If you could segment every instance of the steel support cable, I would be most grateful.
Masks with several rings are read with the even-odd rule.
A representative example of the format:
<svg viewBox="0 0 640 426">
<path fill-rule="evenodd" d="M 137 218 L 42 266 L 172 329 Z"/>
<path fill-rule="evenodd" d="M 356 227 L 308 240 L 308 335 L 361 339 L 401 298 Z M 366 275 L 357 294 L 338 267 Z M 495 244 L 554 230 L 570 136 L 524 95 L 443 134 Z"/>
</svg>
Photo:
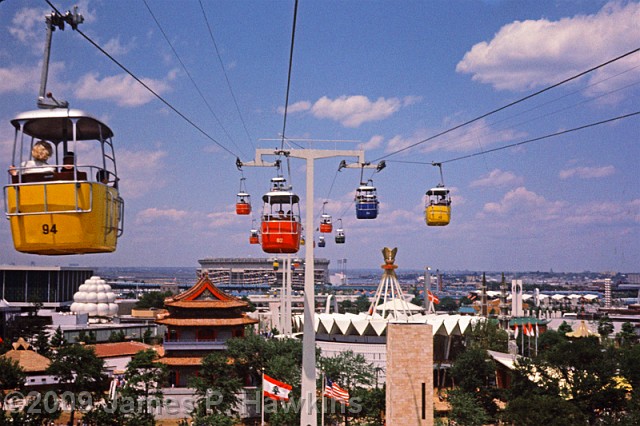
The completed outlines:
<svg viewBox="0 0 640 426">
<path fill-rule="evenodd" d="M 522 125 L 531 123 L 544 118 L 552 116 L 561 112 L 575 108 L 577 106 L 586 104 L 597 101 L 597 100 L 624 90 L 637 85 L 640 84 L 640 81 L 628 84 L 611 91 L 602 94 L 588 99 L 583 100 L 574 104 L 563 107 L 529 119 L 524 121 L 519 122 L 509 127 L 510 128 L 517 128 Z M 469 140 L 474 136 L 471 134 L 465 139 L 459 139 L 458 142 L 464 142 Z M 496 128 L 490 133 L 497 133 L 501 128 Z M 479 128 L 489 128 L 489 124 Z M 500 120 L 498 121 L 491 124 L 499 123 L 505 120 Z M 510 118 L 513 118 L 522 114 L 516 114 Z M 532 108 L 526 112 L 529 112 L 537 108 Z"/>
<path fill-rule="evenodd" d="M 164 38 L 167 43 L 170 47 L 176 58 L 181 65 L 191 82 L 212 115 L 225 134 L 234 146 L 242 153 L 242 150 L 235 142 L 219 118 L 195 81 L 177 52 L 163 28 L 148 4 L 146 0 L 142 0 Z"/>
<path fill-rule="evenodd" d="M 228 153 L 236 157 L 240 157 L 211 136 L 162 97 L 151 88 L 116 59 L 107 52 L 89 37 L 80 30 L 76 28 L 74 30 L 87 40 L 91 44 L 111 60 L 136 81 L 151 93 L 158 99 L 177 114 L 184 120 L 206 137 Z M 48 5 L 53 8 L 56 13 L 60 14 L 59 10 L 48 0 L 45 0 Z"/>
<path fill-rule="evenodd" d="M 283 125 L 281 137 L 282 137 L 281 145 L 281 149 L 284 149 L 284 142 L 286 135 L 285 133 L 286 129 L 287 114 L 288 108 L 289 98 L 291 79 L 293 59 L 294 46 L 296 26 L 298 4 L 298 0 L 295 0 L 293 19 L 291 40 L 289 60 L 288 72 L 286 93 L 285 100 L 285 104 L 283 118 Z"/>
<path fill-rule="evenodd" d="M 439 162 L 441 164 L 450 163 L 502 150 L 546 139 L 553 137 L 562 135 L 608 123 L 640 115 L 640 111 L 634 112 L 607 119 L 596 122 L 549 134 L 537 137 L 491 149 L 484 151 L 466 155 Z M 399 160 L 386 160 L 389 162 L 411 164 L 432 165 L 436 162 L 423 162 Z"/>
<path fill-rule="evenodd" d="M 233 90 L 227 73 L 222 60 L 221 55 L 214 37 L 212 28 L 208 20 L 201 0 L 199 0 L 200 7 L 211 39 L 215 49 L 219 62 L 227 83 L 227 86 L 229 90 L 233 100 L 240 119 L 251 146 L 255 151 L 255 146 L 253 142 L 252 138 L 249 132 L 240 109 L 235 95 Z"/>
<path fill-rule="evenodd" d="M 373 160 L 375 162 L 384 159 L 402 152 L 446 134 L 480 120 L 503 110 L 532 98 L 559 86 L 576 79 L 603 67 L 629 56 L 639 52 L 640 48 L 637 48 L 607 61 L 559 82 L 535 92 L 517 100 L 472 119 L 446 130 L 422 140 L 410 145 Z"/>
</svg>

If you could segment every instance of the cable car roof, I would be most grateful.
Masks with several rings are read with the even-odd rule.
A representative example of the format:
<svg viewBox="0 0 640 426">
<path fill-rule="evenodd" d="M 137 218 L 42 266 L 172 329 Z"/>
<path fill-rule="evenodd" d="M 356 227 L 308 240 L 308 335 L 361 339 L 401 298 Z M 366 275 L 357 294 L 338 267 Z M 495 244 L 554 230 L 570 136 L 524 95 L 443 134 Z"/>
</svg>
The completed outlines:
<svg viewBox="0 0 640 426">
<path fill-rule="evenodd" d="M 265 194 L 262 198 L 264 202 L 269 202 L 270 204 L 285 203 L 299 203 L 299 197 L 295 194 L 285 191 L 275 191 L 273 192 L 269 192 Z"/>
<path fill-rule="evenodd" d="M 448 188 L 442 187 L 435 187 L 437 188 L 432 188 L 425 193 L 428 195 L 445 195 L 449 193 L 450 192 Z"/>
<path fill-rule="evenodd" d="M 365 185 L 360 185 L 357 190 L 360 191 L 375 191 L 377 187 Z"/>
<path fill-rule="evenodd" d="M 20 114 L 10 122 L 16 129 L 20 129 L 20 122 L 26 122 L 24 125 L 24 133 L 35 138 L 48 140 L 55 143 L 65 140 L 73 140 L 72 125 L 71 119 L 78 119 L 77 124 L 77 140 L 100 140 L 100 135 L 104 139 L 112 137 L 113 133 L 109 127 L 97 119 L 82 111 L 74 109 L 67 109 L 55 108 L 57 109 L 36 110 L 24 112 Z"/>
</svg>

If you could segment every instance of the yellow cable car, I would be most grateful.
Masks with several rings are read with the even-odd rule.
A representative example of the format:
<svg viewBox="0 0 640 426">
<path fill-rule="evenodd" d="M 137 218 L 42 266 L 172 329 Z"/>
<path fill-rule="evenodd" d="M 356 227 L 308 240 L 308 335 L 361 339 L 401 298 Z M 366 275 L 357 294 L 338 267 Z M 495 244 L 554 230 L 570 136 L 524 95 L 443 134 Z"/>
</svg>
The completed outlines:
<svg viewBox="0 0 640 426">
<path fill-rule="evenodd" d="M 15 248 L 18 252 L 45 255 L 62 255 L 111 252 L 115 251 L 118 237 L 123 233 L 124 203 L 118 191 L 119 181 L 112 141 L 113 133 L 107 125 L 82 111 L 63 108 L 53 108 L 22 113 L 11 121 L 15 131 L 12 165 L 9 170 L 9 184 L 4 187 L 5 211 L 10 223 Z M 89 142 L 98 142 L 99 155 L 95 163 L 87 163 L 75 157 L 73 152 L 88 152 Z M 50 152 L 44 161 L 36 157 L 37 149 L 43 147 Z"/>
<path fill-rule="evenodd" d="M 445 226 L 449 224 L 451 215 L 451 203 L 449 190 L 443 186 L 439 185 L 435 188 L 432 188 L 426 192 L 427 197 L 425 209 L 425 221 L 428 226 Z"/>
</svg>

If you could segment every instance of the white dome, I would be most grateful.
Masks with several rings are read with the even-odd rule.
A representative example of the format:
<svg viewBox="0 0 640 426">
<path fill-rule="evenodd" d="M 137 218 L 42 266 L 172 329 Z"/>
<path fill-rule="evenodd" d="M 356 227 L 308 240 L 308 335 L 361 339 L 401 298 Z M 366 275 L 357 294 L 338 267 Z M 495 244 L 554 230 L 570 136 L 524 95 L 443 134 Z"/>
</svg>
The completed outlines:
<svg viewBox="0 0 640 426">
<path fill-rule="evenodd" d="M 110 292 L 112 290 L 110 285 L 106 284 L 103 284 L 104 288 L 106 292 Z"/>
<path fill-rule="evenodd" d="M 86 302 L 86 293 L 82 292 L 76 292 L 73 297 L 73 300 L 76 302 L 82 303 Z"/>
<path fill-rule="evenodd" d="M 109 311 L 109 305 L 106 303 L 98 303 L 97 306 L 97 315 L 101 316 L 105 316 L 108 315 Z"/>
<path fill-rule="evenodd" d="M 85 309 L 84 311 L 88 313 L 91 317 L 92 316 L 96 315 L 97 311 L 97 304 L 92 303 L 88 303 L 86 304 L 85 305 Z"/>
<path fill-rule="evenodd" d="M 87 286 L 88 288 L 87 284 L 84 284 L 84 283 L 79 286 L 78 291 L 82 292 L 87 291 Z"/>
<path fill-rule="evenodd" d="M 86 308 L 87 304 L 83 303 L 75 303 L 76 306 L 74 312 L 78 314 L 86 312 Z"/>
<path fill-rule="evenodd" d="M 116 297 L 115 293 L 110 291 L 106 293 L 107 297 L 107 302 L 110 303 L 114 303 Z"/>
<path fill-rule="evenodd" d="M 114 303 L 109 303 L 109 315 L 114 316 L 117 314 L 118 310 L 118 305 Z"/>
<path fill-rule="evenodd" d="M 95 292 L 88 292 L 86 293 L 85 294 L 85 302 L 88 303 L 97 303 L 97 293 Z"/>
<path fill-rule="evenodd" d="M 98 292 L 100 293 L 97 293 L 97 302 L 100 303 L 107 303 L 108 301 L 107 293 L 102 292 Z"/>
<path fill-rule="evenodd" d="M 80 303 L 74 302 L 73 302 L 70 307 L 70 311 L 76 313 L 78 312 Z"/>
</svg>

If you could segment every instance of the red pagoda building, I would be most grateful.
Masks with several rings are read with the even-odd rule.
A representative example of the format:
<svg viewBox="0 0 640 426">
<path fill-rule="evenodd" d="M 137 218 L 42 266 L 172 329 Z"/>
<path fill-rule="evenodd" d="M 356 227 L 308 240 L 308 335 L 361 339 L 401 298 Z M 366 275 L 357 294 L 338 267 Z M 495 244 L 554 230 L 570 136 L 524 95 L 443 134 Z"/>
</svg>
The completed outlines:
<svg viewBox="0 0 640 426">
<path fill-rule="evenodd" d="M 164 355 L 158 360 L 168 366 L 170 373 L 170 384 L 177 387 L 185 387 L 189 377 L 195 376 L 200 368 L 202 358 L 212 351 L 225 350 L 227 340 L 233 337 L 244 337 L 246 326 L 255 324 L 259 321 L 250 318 L 242 311 L 249 303 L 225 293 L 212 284 L 206 272 L 193 287 L 186 291 L 165 299 L 164 303 L 168 312 L 154 321 L 167 327 L 163 345 Z"/>
</svg>

